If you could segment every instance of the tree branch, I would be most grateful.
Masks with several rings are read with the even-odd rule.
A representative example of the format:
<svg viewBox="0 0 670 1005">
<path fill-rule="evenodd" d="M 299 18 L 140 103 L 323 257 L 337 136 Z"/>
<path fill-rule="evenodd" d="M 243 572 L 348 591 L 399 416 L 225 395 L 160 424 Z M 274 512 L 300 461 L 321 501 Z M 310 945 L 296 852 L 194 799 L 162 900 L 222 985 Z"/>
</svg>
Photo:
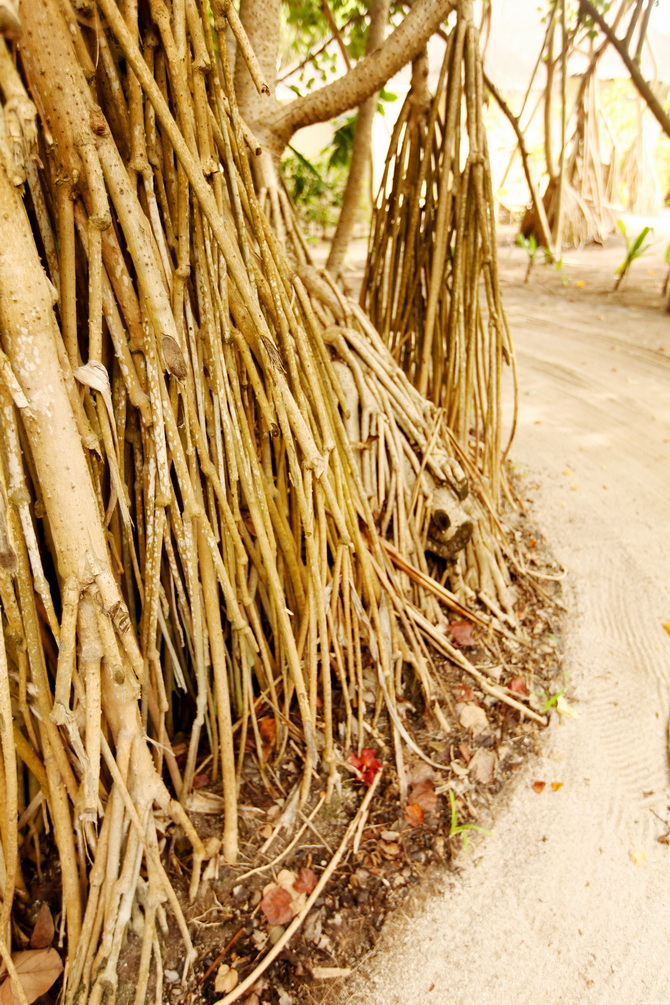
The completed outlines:
<svg viewBox="0 0 670 1005">
<path fill-rule="evenodd" d="M 361 60 L 350 72 L 322 88 L 294 101 L 265 119 L 264 126 L 279 141 L 286 144 L 295 132 L 309 125 L 330 119 L 362 103 L 382 86 L 420 51 L 455 5 L 451 0 L 417 0 L 407 16 L 378 50 Z"/>
<path fill-rule="evenodd" d="M 510 123 L 515 133 L 522 160 L 523 167 L 533 207 L 535 211 L 540 232 L 541 241 L 553 257 L 553 243 L 550 229 L 544 205 L 538 192 L 530 170 L 529 159 L 524 137 L 517 118 L 513 113 L 492 81 L 484 71 L 483 76 L 485 85 Z"/>
<path fill-rule="evenodd" d="M 587 14 L 599 27 L 616 50 L 626 67 L 633 83 L 666 134 L 670 137 L 670 117 L 666 114 L 651 88 L 644 78 L 637 63 L 630 56 L 624 43 L 617 37 L 599 12 L 589 0 L 580 0 L 580 10 L 582 14 Z"/>
</svg>

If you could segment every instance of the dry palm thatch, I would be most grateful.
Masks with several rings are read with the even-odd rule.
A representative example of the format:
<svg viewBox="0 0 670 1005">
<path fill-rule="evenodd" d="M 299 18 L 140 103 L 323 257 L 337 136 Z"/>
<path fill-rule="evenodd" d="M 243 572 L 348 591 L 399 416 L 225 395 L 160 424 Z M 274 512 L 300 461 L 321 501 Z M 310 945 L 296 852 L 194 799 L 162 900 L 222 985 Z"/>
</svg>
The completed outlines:
<svg viewBox="0 0 670 1005">
<path fill-rule="evenodd" d="M 435 97 L 428 95 L 421 61 L 415 64 L 412 87 L 394 129 L 371 232 L 368 259 L 361 300 L 394 356 L 416 388 L 441 408 L 460 448 L 489 482 L 494 500 L 498 498 L 502 464 L 500 398 L 502 364 L 512 360 L 512 350 L 498 284 L 493 202 L 485 132 L 482 120 L 482 71 L 477 32 L 470 3 L 458 7 L 456 25 L 450 35 Z"/>
<path fill-rule="evenodd" d="M 233 864 L 237 854 L 237 797 L 246 750 L 254 746 L 261 772 L 291 744 L 303 759 L 303 799 L 320 763 L 332 787 L 341 757 L 385 719 L 402 775 L 403 750 L 419 751 L 398 701 L 409 678 L 418 681 L 427 710 L 448 729 L 443 686 L 430 658 L 429 641 L 470 673 L 477 673 L 436 629 L 446 606 L 463 613 L 462 600 L 428 575 L 424 548 L 431 533 L 453 559 L 472 532 L 472 520 L 458 508 L 468 486 L 444 427 L 444 416 L 406 380 L 364 313 L 307 265 L 290 267 L 255 196 L 249 165 L 249 137 L 238 117 L 225 51 L 208 28 L 207 6 L 151 0 L 145 11 L 103 0 L 75 15 L 67 0 L 23 0 L 20 77 L 0 38 L 0 89 L 5 102 L 6 170 L 0 170 L 0 504 L 0 675 L 3 901 L 0 917 L 0 954 L 9 959 L 12 900 L 26 888 L 20 859 L 29 841 L 39 842 L 41 807 L 50 821 L 62 871 L 64 920 L 68 957 L 63 1000 L 99 1002 L 116 989 L 118 960 L 131 913 L 142 903 L 142 946 L 135 1001 L 145 1001 L 152 959 L 161 995 L 160 928 L 171 910 L 192 959 L 189 929 L 158 850 L 169 821 L 181 825 L 194 849 L 190 895 L 196 896 L 202 861 L 218 856 Z M 224 788 L 223 834 L 203 844 L 185 810 L 204 744 Z M 505 605 L 506 584 L 489 573 L 484 540 L 478 539 L 472 583 L 486 586 L 492 610 Z M 374 702 L 368 708 L 363 676 L 366 653 L 375 669 Z M 178 728 L 189 732 L 185 763 L 179 764 L 171 744 Z M 479 675 L 490 692 L 518 708 L 517 699 Z M 274 720 L 271 755 L 261 720 Z M 494 616 L 471 614 L 478 623 L 501 629 Z"/>
</svg>

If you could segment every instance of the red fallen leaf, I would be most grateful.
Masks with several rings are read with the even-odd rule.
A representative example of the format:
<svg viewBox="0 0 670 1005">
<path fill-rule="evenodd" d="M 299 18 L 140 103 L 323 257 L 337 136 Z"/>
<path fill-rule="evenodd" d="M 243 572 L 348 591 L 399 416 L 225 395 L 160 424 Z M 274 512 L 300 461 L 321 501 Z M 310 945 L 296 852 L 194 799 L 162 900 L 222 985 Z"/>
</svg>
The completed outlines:
<svg viewBox="0 0 670 1005">
<path fill-rule="evenodd" d="M 459 683 L 456 687 L 457 697 L 464 702 L 471 702 L 475 700 L 475 694 L 469 686 L 463 683 Z"/>
<path fill-rule="evenodd" d="M 300 871 L 297 878 L 293 884 L 294 890 L 299 893 L 311 893 L 317 885 L 318 880 L 317 876 L 311 868 L 307 867 L 303 867 Z"/>
<path fill-rule="evenodd" d="M 63 970 L 63 964 L 56 950 L 52 948 L 32 950 L 12 954 L 12 959 L 28 1002 L 31 1003 L 49 990 Z M 17 1005 L 18 997 L 14 992 L 11 979 L 5 973 L 5 978 L 0 987 L 0 1005 Z"/>
<path fill-rule="evenodd" d="M 428 779 L 411 787 L 409 794 L 408 802 L 419 806 L 425 812 L 433 812 L 437 803 L 437 794 L 432 780 Z"/>
<path fill-rule="evenodd" d="M 524 679 L 519 677 L 520 678 L 514 678 L 509 684 L 509 689 L 519 694 L 523 694 L 527 693 L 527 687 Z"/>
<path fill-rule="evenodd" d="M 405 820 L 413 827 L 417 827 L 424 824 L 425 816 L 424 809 L 417 803 L 413 802 L 406 805 L 403 815 Z"/>
<path fill-rule="evenodd" d="M 199 774 L 194 777 L 193 782 L 193 788 L 197 789 L 205 787 L 210 783 L 210 779 L 208 774 Z"/>
<path fill-rule="evenodd" d="M 47 948 L 51 945 L 54 937 L 54 924 L 52 914 L 47 903 L 43 903 L 38 912 L 30 940 L 30 947 L 35 950 Z"/>
<path fill-rule="evenodd" d="M 473 624 L 469 621 L 465 620 L 453 621 L 447 625 L 447 632 L 451 637 L 452 641 L 461 646 L 472 646 L 477 645 L 473 635 Z"/>
<path fill-rule="evenodd" d="M 376 759 L 376 750 L 371 748 L 363 748 L 359 757 L 353 753 L 349 755 L 349 763 L 356 769 L 360 779 L 367 786 L 371 785 L 382 766 L 381 762 Z"/>
<path fill-rule="evenodd" d="M 542 793 L 546 786 L 546 782 L 542 781 L 537 781 L 532 784 L 533 791 L 538 794 Z"/>
<path fill-rule="evenodd" d="M 466 764 L 468 764 L 472 757 L 472 753 L 471 749 L 467 744 L 461 743 L 458 749 Z"/>
<path fill-rule="evenodd" d="M 266 889 L 260 903 L 260 907 L 271 926 L 286 924 L 292 920 L 294 914 L 291 894 L 285 889 L 277 884 L 270 884 Z"/>
</svg>

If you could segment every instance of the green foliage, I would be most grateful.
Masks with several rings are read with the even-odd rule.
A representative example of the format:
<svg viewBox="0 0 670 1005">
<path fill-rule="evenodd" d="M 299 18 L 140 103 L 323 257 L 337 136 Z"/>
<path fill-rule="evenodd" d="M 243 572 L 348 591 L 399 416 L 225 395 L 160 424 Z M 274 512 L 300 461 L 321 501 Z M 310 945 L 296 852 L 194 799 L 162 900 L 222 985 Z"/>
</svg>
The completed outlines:
<svg viewBox="0 0 670 1005">
<path fill-rule="evenodd" d="M 288 146 L 289 153 L 281 161 L 281 170 L 285 184 L 303 224 L 314 240 L 325 237 L 327 233 L 336 223 L 339 210 L 341 206 L 350 158 L 342 163 L 333 162 L 332 156 L 326 156 L 330 147 L 323 151 L 318 160 L 311 161 L 293 147 Z"/>
<path fill-rule="evenodd" d="M 332 142 L 322 153 L 329 156 L 327 161 L 329 168 L 348 170 L 351 163 L 356 125 L 358 117 L 356 113 L 343 119 L 340 125 L 336 127 Z"/>
<path fill-rule="evenodd" d="M 544 249 L 537 242 L 535 235 L 531 233 L 528 238 L 519 232 L 515 242 L 517 246 L 522 248 L 526 251 L 528 258 L 528 264 L 526 273 L 524 279 L 524 283 L 528 282 L 535 259 L 539 251 Z"/>
<path fill-rule="evenodd" d="M 617 219 L 617 225 L 623 236 L 626 244 L 626 256 L 616 271 L 617 278 L 614 288 L 616 290 L 624 278 L 633 262 L 638 258 L 643 256 L 651 246 L 651 242 L 645 243 L 648 234 L 653 233 L 653 228 L 646 225 L 634 239 L 629 238 L 625 224 L 622 219 Z"/>
<path fill-rule="evenodd" d="M 324 16 L 320 0 L 289 0 L 284 6 L 283 15 L 290 48 L 294 53 L 303 54 L 326 40 L 331 34 L 330 27 Z M 351 59 L 355 61 L 364 54 L 367 35 L 368 24 L 367 20 L 368 4 L 359 0 L 329 0 L 330 9 L 341 33 Z"/>
</svg>

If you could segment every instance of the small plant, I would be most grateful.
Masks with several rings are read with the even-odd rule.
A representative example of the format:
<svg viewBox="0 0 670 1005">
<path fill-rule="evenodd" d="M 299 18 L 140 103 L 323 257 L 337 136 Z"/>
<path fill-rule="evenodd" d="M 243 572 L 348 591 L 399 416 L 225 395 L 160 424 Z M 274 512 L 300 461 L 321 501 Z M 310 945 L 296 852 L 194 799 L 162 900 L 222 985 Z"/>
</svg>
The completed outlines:
<svg viewBox="0 0 670 1005">
<path fill-rule="evenodd" d="M 449 798 L 451 817 L 451 823 L 448 835 L 450 839 L 459 834 L 463 834 L 463 845 L 465 849 L 466 855 L 469 854 L 469 831 L 474 831 L 482 833 L 488 836 L 494 836 L 492 832 L 476 825 L 470 824 L 458 824 L 458 813 L 456 801 L 453 790 L 449 788 Z"/>
<path fill-rule="evenodd" d="M 616 271 L 617 278 L 613 290 L 617 290 L 633 262 L 638 258 L 644 255 L 651 246 L 651 242 L 644 244 L 648 234 L 653 232 L 653 229 L 646 225 L 634 239 L 629 238 L 625 224 L 622 219 L 617 219 L 617 225 L 623 236 L 626 244 L 626 255 L 623 261 Z"/>
<path fill-rule="evenodd" d="M 528 282 L 535 259 L 542 246 L 538 245 L 537 240 L 533 233 L 528 238 L 519 232 L 515 242 L 517 246 L 522 248 L 526 251 L 528 258 L 528 265 L 524 279 L 524 283 Z"/>
<path fill-rule="evenodd" d="M 545 695 L 540 693 L 540 697 L 545 698 L 545 700 L 542 706 L 542 712 L 545 712 L 557 705 L 559 699 L 565 692 L 566 688 L 564 687 L 559 691 L 548 697 Z"/>
<path fill-rule="evenodd" d="M 553 256 L 551 251 L 546 248 L 542 248 L 545 260 L 545 266 L 553 265 L 560 279 L 563 286 L 567 286 L 569 281 L 564 269 L 563 257 L 556 260 Z"/>
</svg>

